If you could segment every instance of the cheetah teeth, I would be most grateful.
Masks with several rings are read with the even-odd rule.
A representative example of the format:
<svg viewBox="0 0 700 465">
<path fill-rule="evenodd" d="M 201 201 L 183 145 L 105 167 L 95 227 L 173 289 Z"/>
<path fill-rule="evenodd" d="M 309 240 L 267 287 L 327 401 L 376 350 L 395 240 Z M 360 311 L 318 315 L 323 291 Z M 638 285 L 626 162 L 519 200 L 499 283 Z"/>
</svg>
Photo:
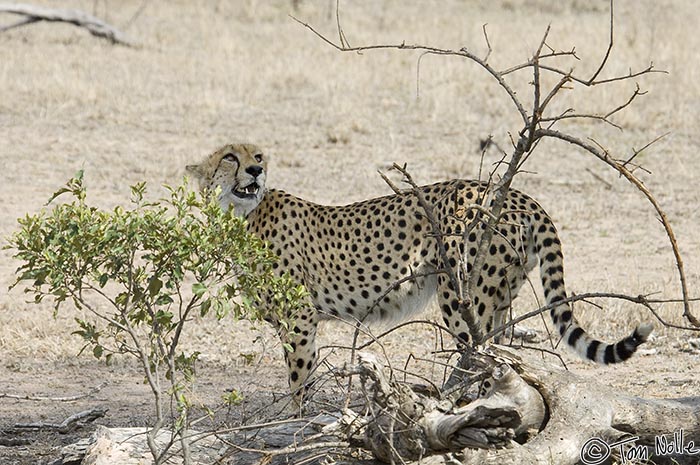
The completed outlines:
<svg viewBox="0 0 700 465">
<path fill-rule="evenodd" d="M 233 190 L 234 194 L 240 197 L 244 197 L 255 196 L 258 192 L 260 186 L 254 182 L 244 187 L 240 190 Z"/>
</svg>

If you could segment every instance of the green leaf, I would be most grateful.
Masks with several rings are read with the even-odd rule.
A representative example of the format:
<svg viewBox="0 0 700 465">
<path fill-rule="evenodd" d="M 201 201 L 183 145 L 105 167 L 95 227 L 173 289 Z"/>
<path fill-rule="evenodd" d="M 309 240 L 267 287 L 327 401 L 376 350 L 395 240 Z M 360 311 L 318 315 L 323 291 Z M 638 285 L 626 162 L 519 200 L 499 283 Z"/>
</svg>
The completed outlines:
<svg viewBox="0 0 700 465">
<path fill-rule="evenodd" d="M 148 292 L 151 297 L 155 297 L 160 291 L 163 285 L 163 283 L 159 278 L 154 276 L 149 281 L 148 288 Z"/>
<path fill-rule="evenodd" d="M 211 299 L 207 299 L 203 301 L 202 302 L 200 306 L 200 316 L 203 317 L 207 315 L 211 307 Z"/>
<path fill-rule="evenodd" d="M 132 202 L 137 204 L 142 202 L 146 189 L 146 182 L 140 182 L 136 184 L 131 186 L 130 187 L 132 195 Z"/>
<path fill-rule="evenodd" d="M 45 205 L 49 204 L 58 197 L 66 193 L 71 192 L 72 191 L 68 187 L 64 187 L 54 192 Z"/>
<path fill-rule="evenodd" d="M 193 294 L 197 297 L 201 297 L 207 290 L 207 287 L 203 284 L 199 282 L 197 282 L 192 285 L 192 290 Z"/>
<path fill-rule="evenodd" d="M 244 399 L 243 395 L 236 389 L 232 389 L 229 393 L 222 395 L 222 399 L 225 405 L 232 406 L 236 406 L 242 403 Z"/>
<path fill-rule="evenodd" d="M 169 328 L 171 324 L 173 318 L 173 314 L 169 311 L 159 310 L 156 314 L 155 318 L 158 323 L 164 326 Z"/>
<path fill-rule="evenodd" d="M 174 301 L 172 297 L 166 294 L 162 294 L 156 299 L 155 304 L 157 306 L 166 306 L 171 304 L 175 302 Z"/>
<path fill-rule="evenodd" d="M 55 192 L 49 199 L 46 203 L 47 206 L 49 204 L 58 197 L 66 193 L 73 193 L 76 197 L 81 198 L 80 194 L 84 191 L 82 185 L 84 172 L 81 168 L 76 174 L 67 184 L 66 187 L 61 188 Z"/>
<path fill-rule="evenodd" d="M 118 294 L 114 300 L 116 304 L 120 306 L 124 306 L 128 300 L 129 296 L 130 295 L 126 292 L 121 292 L 123 293 Z"/>
</svg>

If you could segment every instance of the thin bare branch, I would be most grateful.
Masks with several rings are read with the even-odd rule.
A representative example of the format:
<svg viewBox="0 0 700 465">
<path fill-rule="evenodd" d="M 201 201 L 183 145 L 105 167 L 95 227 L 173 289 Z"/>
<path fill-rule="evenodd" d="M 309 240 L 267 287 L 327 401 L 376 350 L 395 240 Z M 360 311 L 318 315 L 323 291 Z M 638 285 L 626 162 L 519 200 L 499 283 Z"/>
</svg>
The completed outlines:
<svg viewBox="0 0 700 465">
<path fill-rule="evenodd" d="M 539 121 L 544 122 L 548 120 L 542 117 L 546 108 L 553 99 L 565 85 L 571 81 L 571 71 L 569 73 L 563 76 L 560 80 L 550 91 L 538 109 Z"/>
<path fill-rule="evenodd" d="M 564 112 L 558 115 L 551 117 L 545 117 L 540 120 L 543 122 L 549 122 L 556 123 L 568 119 L 592 119 L 601 121 L 614 127 L 619 130 L 622 130 L 623 128 L 609 119 L 613 115 L 630 106 L 635 99 L 639 96 L 645 95 L 647 93 L 640 91 L 639 85 L 636 85 L 636 89 L 626 102 L 620 105 L 614 109 L 604 114 L 588 114 L 574 113 L 572 109 L 568 109 Z M 569 75 L 567 80 L 571 81 L 571 76 Z"/>
<path fill-rule="evenodd" d="M 492 48 L 488 37 L 487 28 L 486 30 L 487 24 L 483 24 L 482 29 L 485 40 L 487 47 L 487 53 L 483 59 L 481 60 L 485 63 L 487 62 L 492 52 Z"/>
<path fill-rule="evenodd" d="M 462 315 L 472 337 L 476 340 L 481 333 L 481 330 L 475 319 L 474 314 L 469 307 L 471 306 L 471 300 L 461 292 L 459 290 L 463 289 L 462 282 L 456 275 L 454 270 L 449 265 L 449 258 L 445 246 L 445 241 L 440 238 L 437 241 L 440 258 L 450 281 L 454 289 L 458 292 L 459 298 L 459 304 Z M 413 193 L 431 225 L 432 233 L 441 236 L 442 232 L 441 228 L 435 217 L 433 210 L 433 206 L 426 200 L 424 195 L 411 176 L 404 167 L 394 164 L 393 168 L 400 172 L 404 177 L 404 181 L 410 185 Z"/>
<path fill-rule="evenodd" d="M 560 57 L 570 57 L 578 61 L 580 60 L 576 54 L 574 48 L 570 51 L 565 51 L 553 52 L 545 54 L 541 54 L 538 58 L 540 69 L 557 74 L 566 74 L 565 72 L 557 68 L 542 64 L 541 61 L 545 59 Z M 518 71 L 530 68 L 534 66 L 534 58 L 531 58 L 525 62 L 517 64 L 505 69 L 499 71 L 500 74 L 504 76 L 514 73 Z"/>
<path fill-rule="evenodd" d="M 663 133 L 665 134 L 660 135 L 645 145 L 639 150 L 633 149 L 633 155 L 622 164 L 623 167 L 625 167 L 629 164 L 641 153 L 649 147 L 660 140 L 664 138 L 670 134 L 670 132 Z"/>
<path fill-rule="evenodd" d="M 626 102 L 605 114 L 604 118 L 606 119 L 624 109 L 630 105 L 638 96 L 642 96 L 646 94 L 646 92 L 641 92 L 638 84 L 636 84 L 636 89 Z"/>
<path fill-rule="evenodd" d="M 336 20 L 337 30 L 339 38 L 340 44 L 345 47 L 350 47 L 346 37 L 344 32 L 341 26 L 340 17 L 340 10 L 339 6 L 340 0 L 336 0 L 336 9 L 335 7 L 336 15 Z"/>
<path fill-rule="evenodd" d="M 589 85 L 593 83 L 598 76 L 602 71 L 606 64 L 612 50 L 614 43 L 614 0 L 610 0 L 610 13 L 609 36 L 609 40 L 607 49 L 605 54 L 598 68 L 591 77 L 588 81 Z"/>
<path fill-rule="evenodd" d="M 374 337 L 374 339 L 363 344 L 357 347 L 356 350 L 363 350 L 371 345 L 376 343 L 383 338 L 392 333 L 406 326 L 414 324 L 424 324 L 432 326 L 456 338 L 458 336 L 448 328 L 434 321 L 430 320 L 413 320 L 401 323 L 389 329 Z"/>
<path fill-rule="evenodd" d="M 147 7 L 150 0 L 143 0 L 137 9 L 134 13 L 125 23 L 123 27 L 124 30 L 128 30 L 131 26 Z"/>
<path fill-rule="evenodd" d="M 551 117 L 542 118 L 541 122 L 545 123 L 550 122 L 555 123 L 566 120 L 574 120 L 589 119 L 598 120 L 611 126 L 621 131 L 623 130 L 623 127 L 611 121 L 604 115 L 587 114 L 571 113 L 572 109 L 568 109 L 566 114 L 563 114 Z"/>
<path fill-rule="evenodd" d="M 350 445 L 348 442 L 338 441 L 321 442 L 306 444 L 293 445 L 278 449 L 270 450 L 250 448 L 246 448 L 226 440 L 224 438 L 220 438 L 222 442 L 235 449 L 242 452 L 253 452 L 263 455 L 263 456 L 258 463 L 269 463 L 271 457 L 280 455 L 284 455 L 318 449 L 340 449 L 348 447 Z"/>
<path fill-rule="evenodd" d="M 643 69 L 635 72 L 631 70 L 627 74 L 610 78 L 590 82 L 586 79 L 584 79 L 573 74 L 570 75 L 570 79 L 575 82 L 583 85 L 587 87 L 592 87 L 597 85 L 606 84 L 613 82 L 629 80 L 648 74 L 669 74 L 664 70 L 656 70 L 653 63 Z M 516 65 L 505 70 L 499 71 L 502 76 L 512 73 L 516 71 L 529 68 L 534 66 L 533 61 L 528 62 Z M 570 72 L 549 65 L 539 64 L 540 69 L 549 72 L 563 76 L 570 74 Z M 565 55 L 569 52 L 561 52 L 560 55 Z"/>
<path fill-rule="evenodd" d="M 420 69 L 422 58 L 427 55 L 429 55 L 429 52 L 425 52 L 420 54 L 417 60 L 416 73 L 416 99 L 418 100 L 420 96 Z"/>
<path fill-rule="evenodd" d="M 539 57 L 551 27 L 548 25 L 538 48 L 534 55 L 533 78 L 533 84 L 534 88 L 533 92 L 534 96 L 533 101 L 533 107 L 529 130 L 530 136 L 534 135 L 534 129 L 537 127 L 539 118 L 541 118 L 544 107 L 540 107 L 540 91 L 541 93 L 540 80 Z"/>
</svg>

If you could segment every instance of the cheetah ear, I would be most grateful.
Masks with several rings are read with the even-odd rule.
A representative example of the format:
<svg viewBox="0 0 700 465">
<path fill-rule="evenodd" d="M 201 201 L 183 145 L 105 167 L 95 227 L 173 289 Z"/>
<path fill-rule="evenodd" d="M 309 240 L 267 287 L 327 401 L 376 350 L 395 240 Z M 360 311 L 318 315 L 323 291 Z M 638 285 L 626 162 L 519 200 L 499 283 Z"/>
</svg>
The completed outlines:
<svg viewBox="0 0 700 465">
<path fill-rule="evenodd" d="M 198 179 L 202 179 L 206 177 L 205 168 L 201 165 L 187 165 L 186 168 L 186 172 L 191 175 Z"/>
</svg>

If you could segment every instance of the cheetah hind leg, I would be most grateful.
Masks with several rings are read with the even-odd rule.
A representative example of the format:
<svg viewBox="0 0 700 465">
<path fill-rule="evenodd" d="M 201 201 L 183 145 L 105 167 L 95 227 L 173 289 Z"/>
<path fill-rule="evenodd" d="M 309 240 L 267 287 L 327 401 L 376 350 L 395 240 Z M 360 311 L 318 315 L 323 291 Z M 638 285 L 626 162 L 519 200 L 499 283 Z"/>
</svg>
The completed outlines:
<svg viewBox="0 0 700 465">
<path fill-rule="evenodd" d="M 504 344 L 514 340 L 525 342 L 540 342 L 541 338 L 534 329 L 519 324 L 514 326 L 508 326 L 504 331 L 493 338 L 496 344 Z M 503 322 L 495 321 L 498 317 L 494 314 L 494 322 L 493 327 L 497 328 L 506 324 L 507 318 L 504 317 L 510 314 L 510 308 L 495 311 L 497 314 L 502 313 L 503 317 Z"/>
<path fill-rule="evenodd" d="M 526 326 L 517 325 L 515 326 L 511 326 L 507 328 L 502 336 L 501 341 L 513 339 L 521 340 L 524 342 L 540 342 L 540 337 L 536 330 L 533 329 Z"/>
<path fill-rule="evenodd" d="M 498 344 L 503 344 L 508 343 L 512 340 L 518 340 L 524 342 L 539 342 L 542 340 L 536 330 L 523 325 L 518 324 L 514 326 L 508 326 L 505 330 L 494 337 L 494 342 Z M 511 310 L 509 302 L 505 308 L 501 307 L 494 313 L 493 320 L 493 328 L 498 328 L 504 325 L 508 320 L 507 316 L 511 314 Z"/>
<path fill-rule="evenodd" d="M 502 326 L 506 323 L 511 312 L 511 303 L 518 289 L 508 288 L 505 278 L 500 284 L 496 296 L 495 302 L 497 306 L 492 318 L 492 328 L 496 329 Z M 494 337 L 494 343 L 506 343 L 512 340 L 517 339 L 523 342 L 539 342 L 540 339 L 538 334 L 534 329 L 521 325 L 507 327 L 504 331 Z"/>
</svg>

